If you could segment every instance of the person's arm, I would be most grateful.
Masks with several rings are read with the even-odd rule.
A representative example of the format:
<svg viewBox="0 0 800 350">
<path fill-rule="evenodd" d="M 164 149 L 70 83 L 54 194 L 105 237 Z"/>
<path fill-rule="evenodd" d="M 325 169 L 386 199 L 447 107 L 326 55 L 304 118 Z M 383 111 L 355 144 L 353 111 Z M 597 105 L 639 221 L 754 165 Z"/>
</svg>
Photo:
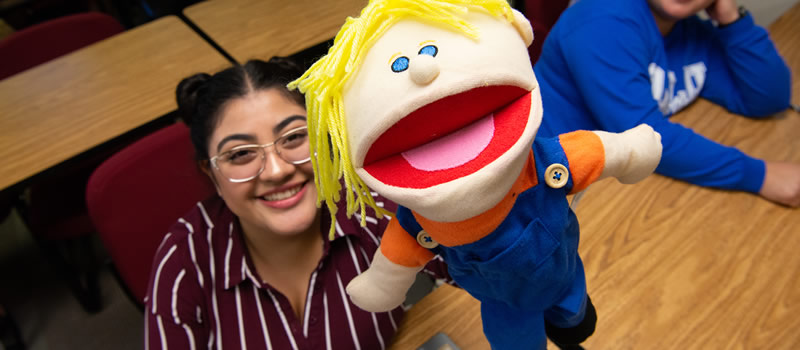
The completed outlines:
<svg viewBox="0 0 800 350">
<path fill-rule="evenodd" d="M 187 245 L 172 241 L 168 238 L 161 246 L 155 257 L 151 274 L 150 289 L 144 310 L 145 322 L 145 339 L 146 347 L 150 349 L 187 349 L 199 347 L 207 343 L 209 335 L 207 326 L 208 318 L 204 312 L 203 291 L 198 282 L 198 273 L 193 265 L 185 253 L 188 249 Z"/>
<path fill-rule="evenodd" d="M 789 108 L 791 95 L 791 72 L 779 54 L 764 28 L 757 26 L 750 14 L 740 18 L 736 0 L 716 0 L 707 11 L 710 17 L 718 23 L 720 27 L 716 28 L 707 22 L 701 23 L 695 17 L 698 27 L 698 40 L 707 40 L 712 47 L 707 68 L 706 83 L 700 95 L 705 98 L 723 106 L 731 112 L 753 117 L 765 117 Z"/>
<path fill-rule="evenodd" d="M 573 29 L 561 38 L 559 46 L 568 63 L 568 68 L 593 117 L 604 131 L 621 132 L 643 123 L 649 125 L 662 136 L 663 151 L 661 161 L 655 172 L 699 185 L 758 192 L 761 187 L 764 176 L 764 162 L 748 156 L 734 148 L 721 145 L 706 138 L 683 126 L 670 122 L 660 111 L 651 91 L 649 68 L 651 61 L 650 46 L 657 43 L 647 43 L 641 33 L 644 29 L 638 27 L 633 23 L 608 19 L 593 20 Z"/>
<path fill-rule="evenodd" d="M 784 162 L 766 162 L 766 174 L 764 182 L 759 194 L 768 199 L 778 203 L 792 207 L 796 207 L 800 206 L 800 164 Z"/>
<path fill-rule="evenodd" d="M 719 28 L 714 28 L 707 25 L 705 29 L 713 33 L 715 49 L 719 55 L 712 56 L 707 73 L 709 85 L 701 91 L 701 96 L 726 107 L 731 112 L 753 117 L 768 116 L 786 109 L 790 105 L 791 91 L 791 72 L 777 51 L 765 30 L 754 23 L 751 14 L 741 17 L 735 0 L 717 0 L 707 11 L 710 17 L 719 24 Z M 768 199 L 778 203 L 794 207 L 800 206 L 800 164 L 784 162 L 766 161 L 764 181 L 758 193 Z"/>
</svg>

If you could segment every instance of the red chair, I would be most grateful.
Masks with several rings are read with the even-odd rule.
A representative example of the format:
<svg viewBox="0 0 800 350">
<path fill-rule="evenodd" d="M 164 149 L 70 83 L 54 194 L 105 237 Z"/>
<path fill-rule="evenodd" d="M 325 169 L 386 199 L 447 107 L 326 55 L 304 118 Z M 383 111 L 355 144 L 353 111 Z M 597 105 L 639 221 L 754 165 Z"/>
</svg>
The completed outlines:
<svg viewBox="0 0 800 350">
<path fill-rule="evenodd" d="M 12 34 L 0 42 L 0 56 L 2 60 L 0 67 L 0 80 L 13 75 L 116 34 L 125 31 L 124 27 L 114 18 L 105 14 L 94 12 L 90 12 L 62 17 L 47 21 L 19 31 Z"/>
<path fill-rule="evenodd" d="M 532 65 L 535 64 L 541 54 L 543 44 L 550 30 L 556 22 L 560 15 L 569 5 L 570 0 L 525 0 L 524 5 L 525 15 L 531 23 L 534 33 L 534 42 L 528 49 Z"/>
<path fill-rule="evenodd" d="M 91 172 L 105 157 L 98 156 L 82 157 L 32 180 L 29 187 L 27 204 L 19 207 L 21 216 L 53 265 L 64 278 L 82 306 L 89 312 L 95 312 L 101 308 L 100 293 L 97 278 L 99 263 L 94 254 L 92 238 L 94 230 L 85 207 L 85 185 Z M 112 17 L 101 13 L 92 12 L 71 15 L 41 23 L 14 33 L 0 42 L 0 80 L 124 31 L 124 27 Z"/>
<path fill-rule="evenodd" d="M 153 258 L 160 242 L 177 219 L 188 212 L 196 203 L 216 193 L 212 183 L 199 169 L 194 159 L 194 150 L 190 140 L 188 128 L 182 123 L 176 123 L 149 135 L 123 149 L 99 166 L 89 179 L 86 195 L 90 216 L 115 266 L 117 273 L 132 298 L 141 306 L 145 297 Z"/>
</svg>

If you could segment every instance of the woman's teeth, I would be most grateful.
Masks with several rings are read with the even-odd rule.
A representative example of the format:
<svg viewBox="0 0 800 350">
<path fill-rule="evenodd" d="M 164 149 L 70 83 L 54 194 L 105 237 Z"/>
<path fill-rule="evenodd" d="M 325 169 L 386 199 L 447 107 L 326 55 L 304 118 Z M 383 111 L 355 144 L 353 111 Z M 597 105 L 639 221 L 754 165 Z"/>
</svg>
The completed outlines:
<svg viewBox="0 0 800 350">
<path fill-rule="evenodd" d="M 302 186 L 296 186 L 296 187 L 279 192 L 270 194 L 263 197 L 262 198 L 267 201 L 277 201 L 286 199 L 291 197 L 298 193 L 302 188 Z"/>
</svg>

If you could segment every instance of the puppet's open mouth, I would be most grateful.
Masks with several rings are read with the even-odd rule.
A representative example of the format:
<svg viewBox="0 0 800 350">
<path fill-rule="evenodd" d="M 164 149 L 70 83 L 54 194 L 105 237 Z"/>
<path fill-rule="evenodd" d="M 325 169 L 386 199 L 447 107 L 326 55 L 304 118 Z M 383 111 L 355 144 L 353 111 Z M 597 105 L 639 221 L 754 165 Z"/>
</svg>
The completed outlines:
<svg viewBox="0 0 800 350">
<path fill-rule="evenodd" d="M 511 148 L 521 136 L 529 118 L 531 105 L 530 92 L 515 86 L 489 86 L 474 89 L 444 98 L 422 107 L 408 115 L 382 134 L 371 146 L 364 159 L 364 168 L 371 176 L 388 185 L 406 188 L 425 188 L 448 182 L 473 173 L 486 166 Z"/>
</svg>

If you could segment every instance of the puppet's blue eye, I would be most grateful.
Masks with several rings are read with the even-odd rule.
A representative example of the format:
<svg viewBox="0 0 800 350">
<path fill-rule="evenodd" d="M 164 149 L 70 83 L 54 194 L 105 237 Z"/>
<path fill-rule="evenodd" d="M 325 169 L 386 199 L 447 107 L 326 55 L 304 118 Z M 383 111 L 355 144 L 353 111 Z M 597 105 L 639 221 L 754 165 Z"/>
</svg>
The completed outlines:
<svg viewBox="0 0 800 350">
<path fill-rule="evenodd" d="M 432 45 L 428 45 L 423 47 L 422 47 L 419 52 L 420 55 L 429 55 L 434 57 L 436 56 L 438 52 L 438 48 L 436 46 Z"/>
<path fill-rule="evenodd" d="M 398 73 L 407 70 L 409 66 L 409 60 L 406 56 L 401 56 L 394 60 L 391 67 L 393 72 L 397 72 Z"/>
</svg>

